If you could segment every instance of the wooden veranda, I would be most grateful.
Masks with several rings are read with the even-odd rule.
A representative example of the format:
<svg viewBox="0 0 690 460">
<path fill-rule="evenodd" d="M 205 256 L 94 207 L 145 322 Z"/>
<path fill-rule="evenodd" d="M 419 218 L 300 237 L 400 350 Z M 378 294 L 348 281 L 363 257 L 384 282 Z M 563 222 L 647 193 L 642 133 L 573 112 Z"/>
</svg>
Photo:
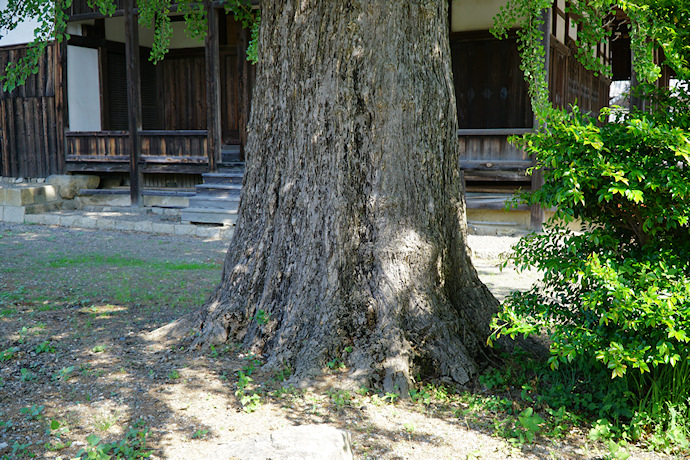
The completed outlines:
<svg viewBox="0 0 690 460">
<path fill-rule="evenodd" d="M 87 0 L 74 0 L 68 10 L 72 38 L 62 45 L 66 53 L 85 60 L 98 79 L 98 112 L 91 115 L 74 114 L 75 106 L 68 103 L 61 115 L 65 121 L 65 170 L 72 172 L 129 172 L 133 203 L 138 202 L 142 173 L 198 174 L 215 171 L 225 161 L 243 161 L 251 88 L 255 72 L 247 61 L 245 52 L 249 39 L 249 31 L 240 27 L 222 8 L 222 2 L 203 1 L 208 21 L 208 32 L 204 42 L 196 42 L 184 35 L 182 16 L 176 14 L 176 5 L 171 8 L 171 19 L 174 30 L 170 50 L 163 61 L 154 66 L 149 60 L 151 36 L 139 27 L 134 0 L 116 0 L 117 9 L 112 17 L 105 17 L 89 6 Z M 79 96 L 68 94 L 82 76 L 70 74 L 65 100 L 73 103 Z M 65 57 L 62 65 L 69 65 Z"/>
</svg>

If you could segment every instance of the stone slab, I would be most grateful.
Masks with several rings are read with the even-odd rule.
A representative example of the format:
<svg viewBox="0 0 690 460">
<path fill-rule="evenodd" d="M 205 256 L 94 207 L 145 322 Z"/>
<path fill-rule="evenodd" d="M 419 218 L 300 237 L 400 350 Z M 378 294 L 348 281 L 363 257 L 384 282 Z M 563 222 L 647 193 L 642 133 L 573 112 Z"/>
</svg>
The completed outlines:
<svg viewBox="0 0 690 460">
<path fill-rule="evenodd" d="M 153 233 L 168 234 L 174 234 L 175 232 L 175 226 L 172 224 L 156 223 L 152 223 L 151 230 Z"/>
<path fill-rule="evenodd" d="M 49 185 L 44 185 L 40 186 L 34 187 L 29 187 L 30 192 L 33 196 L 33 203 L 38 204 L 49 203 L 54 202 L 60 200 L 60 196 L 58 195 L 56 187 Z"/>
<path fill-rule="evenodd" d="M 80 217 L 71 215 L 69 216 L 61 216 L 60 221 L 61 226 L 68 227 L 74 227 L 78 226 L 76 224 L 79 218 Z"/>
<path fill-rule="evenodd" d="M 23 223 L 25 216 L 25 211 L 24 207 L 20 206 L 4 206 L 3 213 L 3 221 L 13 223 Z"/>
<path fill-rule="evenodd" d="M 25 186 L 2 188 L 2 192 L 0 196 L 0 204 L 15 206 L 24 206 L 38 204 L 50 203 L 59 200 L 55 187 L 48 185 L 42 185 L 40 186 Z"/>
<path fill-rule="evenodd" d="M 44 217 L 46 216 L 39 214 L 27 214 L 24 219 L 24 223 L 29 224 L 34 224 L 43 225 L 44 223 Z"/>
<path fill-rule="evenodd" d="M 115 221 L 115 227 L 113 227 L 117 230 L 128 231 L 134 231 L 134 226 L 135 222 L 129 221 Z"/>
<path fill-rule="evenodd" d="M 6 188 L 5 191 L 5 197 L 3 203 L 7 206 L 21 206 L 28 203 L 23 203 L 22 188 Z"/>
<path fill-rule="evenodd" d="M 101 229 L 107 230 L 111 230 L 115 229 L 115 225 L 117 221 L 109 219 L 100 218 L 96 219 L 96 228 Z"/>
<path fill-rule="evenodd" d="M 60 226 L 61 224 L 61 219 L 59 215 L 49 214 L 43 214 L 43 225 Z"/>
<path fill-rule="evenodd" d="M 80 189 L 94 189 L 98 187 L 100 180 L 99 176 L 93 175 L 51 175 L 46 179 L 46 183 L 55 186 L 58 190 L 62 198 L 67 199 L 73 199 Z"/>
<path fill-rule="evenodd" d="M 89 217 L 79 217 L 75 223 L 75 226 L 79 228 L 83 228 L 94 229 L 96 228 L 97 219 Z"/>
<path fill-rule="evenodd" d="M 255 460 L 263 460 L 269 458 L 273 460 L 350 460 L 354 458 L 352 453 L 350 436 L 348 432 L 326 425 L 304 425 L 282 428 L 270 434 L 253 440 L 233 442 L 223 448 L 223 452 L 232 459 Z"/>
<path fill-rule="evenodd" d="M 134 222 L 133 230 L 139 232 L 143 232 L 147 233 L 152 232 L 152 222 L 146 221 L 140 221 L 138 222 Z"/>
<path fill-rule="evenodd" d="M 90 195 L 88 196 L 79 196 L 75 198 L 78 207 L 83 208 L 89 206 L 130 206 L 130 197 L 127 195 Z"/>
<path fill-rule="evenodd" d="M 175 235 L 186 236 L 195 236 L 196 232 L 196 230 L 195 226 L 187 224 L 175 224 L 174 227 L 174 233 Z"/>
<path fill-rule="evenodd" d="M 62 201 L 54 201 L 52 202 L 44 203 L 40 203 L 29 205 L 24 206 L 26 214 L 40 214 L 49 212 L 61 209 Z"/>
<path fill-rule="evenodd" d="M 203 238 L 217 239 L 219 238 L 221 227 L 204 227 L 198 226 L 200 227 L 196 227 L 196 236 Z"/>
<path fill-rule="evenodd" d="M 161 196 L 145 195 L 142 198 L 143 204 L 146 206 L 166 206 L 189 207 L 189 198 L 187 197 Z"/>
</svg>

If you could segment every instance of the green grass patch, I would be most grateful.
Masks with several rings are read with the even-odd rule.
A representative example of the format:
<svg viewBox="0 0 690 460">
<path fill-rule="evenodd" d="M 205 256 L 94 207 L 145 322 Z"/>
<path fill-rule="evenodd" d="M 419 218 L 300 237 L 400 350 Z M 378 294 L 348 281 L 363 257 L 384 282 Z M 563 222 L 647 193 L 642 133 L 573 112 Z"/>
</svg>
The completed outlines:
<svg viewBox="0 0 690 460">
<path fill-rule="evenodd" d="M 85 254 L 85 255 L 61 257 L 48 263 L 49 267 L 56 268 L 71 267 L 77 265 L 83 265 L 93 267 L 100 267 L 104 266 L 128 268 L 137 267 L 147 267 L 151 269 L 157 269 L 174 271 L 193 270 L 215 270 L 219 268 L 221 264 L 211 263 L 177 262 L 165 261 L 151 261 L 134 258 L 118 256 L 106 256 L 98 254 Z"/>
</svg>

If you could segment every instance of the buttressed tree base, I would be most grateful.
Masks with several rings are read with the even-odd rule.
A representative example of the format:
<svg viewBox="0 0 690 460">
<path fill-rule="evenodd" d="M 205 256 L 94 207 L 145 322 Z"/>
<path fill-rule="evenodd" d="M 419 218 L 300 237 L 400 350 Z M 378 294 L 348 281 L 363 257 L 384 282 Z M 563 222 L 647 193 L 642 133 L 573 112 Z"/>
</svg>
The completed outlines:
<svg viewBox="0 0 690 460">
<path fill-rule="evenodd" d="M 222 281 L 202 309 L 158 331 L 158 335 L 186 335 L 195 330 L 195 344 L 205 346 L 234 340 L 265 358 L 267 368 L 292 367 L 296 381 L 321 374 L 329 361 L 342 360 L 349 379 L 406 395 L 414 376 L 444 376 L 465 384 L 476 372 L 483 357 L 490 320 L 499 304 L 478 278 L 466 250 L 466 227 L 462 183 L 458 166 L 457 124 L 448 39 L 447 2 L 410 2 L 406 0 L 363 2 L 274 0 L 263 2 L 256 86 L 254 91 L 240 216 L 224 265 Z"/>
</svg>

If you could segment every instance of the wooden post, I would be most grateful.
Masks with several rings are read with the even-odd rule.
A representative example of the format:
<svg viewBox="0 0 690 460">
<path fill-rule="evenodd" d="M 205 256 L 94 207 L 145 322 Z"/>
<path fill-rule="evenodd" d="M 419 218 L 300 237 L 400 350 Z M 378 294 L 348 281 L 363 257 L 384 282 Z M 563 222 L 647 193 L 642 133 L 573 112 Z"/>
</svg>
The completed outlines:
<svg viewBox="0 0 690 460">
<path fill-rule="evenodd" d="M 221 122 L 220 109 L 221 103 L 219 58 L 220 60 L 218 25 L 218 15 L 211 0 L 205 0 L 204 5 L 207 13 L 208 27 L 205 42 L 205 53 L 206 75 L 207 86 L 206 87 L 207 109 L 207 149 L 209 168 L 212 172 L 217 171 L 221 158 Z"/>
<path fill-rule="evenodd" d="M 634 65 L 635 55 L 632 45 L 631 47 L 631 68 L 630 91 L 630 101 L 631 109 L 637 108 L 644 110 L 644 100 L 640 97 L 639 93 L 634 92 L 639 84 L 639 81 L 637 77 L 637 73 Z"/>
<path fill-rule="evenodd" d="M 60 172 L 64 174 L 66 167 L 66 143 L 65 132 L 69 130 L 69 124 L 67 98 L 67 67 L 66 63 L 67 55 L 67 45 L 66 40 L 62 40 L 59 44 L 56 40 L 54 54 L 54 67 L 55 75 L 54 80 L 55 88 L 54 92 L 55 96 L 56 127 L 57 135 L 57 167 Z"/>
<path fill-rule="evenodd" d="M 138 26 L 137 19 L 134 13 L 134 0 L 123 0 L 125 19 L 125 32 L 126 72 L 128 93 L 128 122 L 129 132 L 128 145 L 130 157 L 130 188 L 131 206 L 139 208 L 142 204 L 141 194 L 142 176 L 139 166 L 140 150 L 140 140 L 139 133 L 142 128 L 140 89 L 140 72 Z"/>
<path fill-rule="evenodd" d="M 550 48 L 552 9 L 548 8 L 542 11 L 543 24 L 540 28 L 542 35 L 542 43 L 545 49 L 544 64 L 545 71 L 548 84 L 552 84 L 550 76 Z M 536 204 L 531 206 L 530 213 L 530 226 L 536 231 L 541 233 L 545 219 L 544 209 L 540 205 Z M 544 183 L 542 170 L 536 170 L 532 173 L 531 180 L 531 191 L 537 191 Z M 536 115 L 532 124 L 536 130 L 538 121 Z M 533 161 L 536 165 L 536 158 L 532 158 Z"/>
</svg>

